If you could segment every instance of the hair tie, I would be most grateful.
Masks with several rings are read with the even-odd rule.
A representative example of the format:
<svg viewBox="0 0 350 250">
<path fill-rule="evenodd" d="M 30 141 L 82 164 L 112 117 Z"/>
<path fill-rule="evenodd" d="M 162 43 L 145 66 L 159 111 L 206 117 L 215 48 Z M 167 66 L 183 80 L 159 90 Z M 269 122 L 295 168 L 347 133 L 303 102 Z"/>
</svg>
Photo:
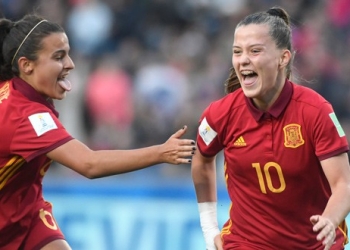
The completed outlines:
<svg viewBox="0 0 350 250">
<path fill-rule="evenodd" d="M 42 20 L 35 25 L 29 32 L 23 40 L 16 51 L 11 62 L 11 65 L 13 65 L 14 60 L 18 53 L 20 49 L 26 40 L 29 36 L 35 29 L 35 28 L 43 22 L 47 22 L 48 21 L 44 19 Z"/>
</svg>

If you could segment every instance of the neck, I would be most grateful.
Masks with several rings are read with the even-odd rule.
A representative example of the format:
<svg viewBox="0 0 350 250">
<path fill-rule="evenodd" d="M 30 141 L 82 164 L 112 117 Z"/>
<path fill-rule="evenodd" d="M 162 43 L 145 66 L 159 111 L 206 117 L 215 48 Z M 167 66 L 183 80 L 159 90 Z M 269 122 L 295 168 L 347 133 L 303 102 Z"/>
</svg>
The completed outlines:
<svg viewBox="0 0 350 250">
<path fill-rule="evenodd" d="M 284 74 L 283 76 L 279 75 L 278 74 L 276 81 L 276 83 L 273 88 L 268 91 L 264 96 L 257 98 L 253 98 L 253 102 L 257 108 L 263 111 L 267 111 L 275 102 L 278 98 L 284 86 L 286 80 L 286 76 Z"/>
</svg>

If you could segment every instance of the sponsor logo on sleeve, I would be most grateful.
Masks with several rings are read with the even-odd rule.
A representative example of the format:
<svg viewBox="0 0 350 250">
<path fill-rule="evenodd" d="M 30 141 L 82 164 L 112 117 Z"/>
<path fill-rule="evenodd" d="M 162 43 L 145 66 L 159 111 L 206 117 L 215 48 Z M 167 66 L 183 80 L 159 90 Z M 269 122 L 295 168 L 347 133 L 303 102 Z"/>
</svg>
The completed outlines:
<svg viewBox="0 0 350 250">
<path fill-rule="evenodd" d="M 336 116 L 334 112 L 332 113 L 330 113 L 329 116 L 331 119 L 333 123 L 337 130 L 339 137 L 341 137 L 345 136 L 345 133 Z"/>
<path fill-rule="evenodd" d="M 217 132 L 212 129 L 208 123 L 206 119 L 207 118 L 204 118 L 201 123 L 199 127 L 199 134 L 207 146 L 211 143 L 216 136 L 217 134 Z"/>
<path fill-rule="evenodd" d="M 51 115 L 47 112 L 43 113 L 40 113 L 34 114 L 28 117 L 38 137 L 45 133 L 51 130 L 56 129 L 57 129 L 57 126 Z"/>
<path fill-rule="evenodd" d="M 305 142 L 303 139 L 301 131 L 301 126 L 298 124 L 289 124 L 283 128 L 284 133 L 284 137 L 285 141 L 284 142 L 284 146 L 290 148 L 296 148 L 304 144 Z"/>
</svg>

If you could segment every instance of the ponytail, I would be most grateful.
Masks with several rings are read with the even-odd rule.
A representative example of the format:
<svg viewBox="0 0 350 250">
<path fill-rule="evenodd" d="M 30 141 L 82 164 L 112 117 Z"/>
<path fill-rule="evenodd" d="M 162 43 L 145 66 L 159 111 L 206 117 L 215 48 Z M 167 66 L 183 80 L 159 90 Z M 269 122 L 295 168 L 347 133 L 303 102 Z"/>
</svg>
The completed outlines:
<svg viewBox="0 0 350 250">
<path fill-rule="evenodd" d="M 270 9 L 266 11 L 269 15 L 281 18 L 289 28 L 290 24 L 290 17 L 288 13 L 283 9 L 279 7 L 274 7 L 270 8 Z"/>
<path fill-rule="evenodd" d="M 11 62 L 11 58 L 8 56 L 12 54 L 11 50 L 10 53 L 4 45 L 4 44 L 8 34 L 9 34 L 11 29 L 14 27 L 15 23 L 10 20 L 3 18 L 5 19 L 0 19 L 0 81 L 4 81 L 10 79 L 14 76 L 11 67 L 12 69 Z"/>
</svg>

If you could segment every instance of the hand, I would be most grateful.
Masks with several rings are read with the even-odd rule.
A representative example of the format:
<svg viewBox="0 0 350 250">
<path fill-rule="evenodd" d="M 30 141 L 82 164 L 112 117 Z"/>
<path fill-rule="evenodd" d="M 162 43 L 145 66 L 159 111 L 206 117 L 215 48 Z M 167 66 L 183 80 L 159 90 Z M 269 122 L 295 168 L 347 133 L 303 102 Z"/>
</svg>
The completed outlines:
<svg viewBox="0 0 350 250">
<path fill-rule="evenodd" d="M 219 233 L 216 237 L 215 235 L 214 242 L 217 250 L 223 250 L 223 245 L 222 240 L 220 235 Z"/>
<path fill-rule="evenodd" d="M 319 232 L 317 236 L 317 241 L 323 240 L 322 244 L 325 246 L 324 250 L 329 250 L 333 244 L 335 239 L 336 234 L 335 231 L 335 227 L 331 220 L 327 218 L 320 215 L 315 215 L 310 217 L 310 220 L 314 226 L 313 227 L 313 231 L 315 232 Z"/>
<path fill-rule="evenodd" d="M 194 152 L 196 149 L 195 145 L 195 141 L 187 139 L 179 139 L 186 133 L 187 129 L 187 126 L 184 126 L 183 128 L 179 130 L 170 137 L 165 143 L 160 146 L 161 149 L 162 161 L 167 163 L 174 164 L 191 163 L 191 159 L 187 158 L 191 156 L 195 153 Z"/>
</svg>

